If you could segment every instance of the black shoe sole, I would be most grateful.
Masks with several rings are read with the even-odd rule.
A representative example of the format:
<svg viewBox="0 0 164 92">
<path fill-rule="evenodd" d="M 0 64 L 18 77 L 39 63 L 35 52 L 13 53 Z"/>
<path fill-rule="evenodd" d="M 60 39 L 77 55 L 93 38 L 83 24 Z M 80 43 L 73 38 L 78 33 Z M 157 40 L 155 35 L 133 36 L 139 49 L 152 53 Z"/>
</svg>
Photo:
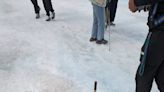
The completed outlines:
<svg viewBox="0 0 164 92">
<path fill-rule="evenodd" d="M 105 42 L 101 41 L 96 41 L 96 44 L 104 44 L 104 45 L 108 43 L 108 41 Z"/>
<path fill-rule="evenodd" d="M 46 19 L 46 21 L 51 21 L 51 19 Z"/>
</svg>

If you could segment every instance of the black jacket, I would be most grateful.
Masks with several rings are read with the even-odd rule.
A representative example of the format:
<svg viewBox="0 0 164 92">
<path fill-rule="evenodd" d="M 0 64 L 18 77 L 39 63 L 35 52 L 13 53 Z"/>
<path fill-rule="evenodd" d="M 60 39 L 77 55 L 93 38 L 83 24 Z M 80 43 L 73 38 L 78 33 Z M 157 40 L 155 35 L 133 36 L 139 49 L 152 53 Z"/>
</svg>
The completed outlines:
<svg viewBox="0 0 164 92">
<path fill-rule="evenodd" d="M 145 5 L 152 5 L 151 9 L 152 8 L 154 7 L 154 4 L 159 3 L 158 5 L 157 14 L 155 15 L 159 16 L 164 15 L 164 0 L 135 0 L 135 3 L 137 7 Z M 164 23 L 163 22 L 161 26 L 164 27 Z M 151 15 L 151 10 L 149 14 Z"/>
</svg>

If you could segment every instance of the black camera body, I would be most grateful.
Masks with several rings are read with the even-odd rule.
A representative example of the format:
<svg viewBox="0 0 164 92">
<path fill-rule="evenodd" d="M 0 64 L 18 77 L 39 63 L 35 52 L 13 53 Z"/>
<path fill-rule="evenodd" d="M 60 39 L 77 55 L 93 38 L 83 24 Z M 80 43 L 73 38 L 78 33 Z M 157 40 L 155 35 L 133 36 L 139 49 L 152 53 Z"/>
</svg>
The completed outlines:
<svg viewBox="0 0 164 92">
<path fill-rule="evenodd" d="M 145 11 L 145 12 L 150 10 L 151 6 L 152 5 L 143 5 L 145 6 L 141 6 L 137 7 L 137 11 L 141 12 L 142 10 Z"/>
</svg>

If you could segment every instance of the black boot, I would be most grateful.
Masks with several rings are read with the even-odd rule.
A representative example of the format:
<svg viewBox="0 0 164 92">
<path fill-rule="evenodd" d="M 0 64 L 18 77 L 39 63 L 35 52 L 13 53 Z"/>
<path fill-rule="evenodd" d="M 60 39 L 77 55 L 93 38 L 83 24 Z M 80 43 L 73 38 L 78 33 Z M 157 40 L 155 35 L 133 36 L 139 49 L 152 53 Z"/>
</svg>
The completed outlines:
<svg viewBox="0 0 164 92">
<path fill-rule="evenodd" d="M 39 6 L 38 7 L 36 14 L 36 19 L 39 19 L 40 17 L 40 10 L 41 10 Z"/>
<path fill-rule="evenodd" d="M 111 26 L 115 26 L 116 24 L 112 22 L 110 24 Z"/>
<path fill-rule="evenodd" d="M 99 44 L 107 44 L 109 42 L 107 40 L 103 39 L 101 40 L 97 40 L 96 43 Z"/>
<path fill-rule="evenodd" d="M 36 15 L 36 19 L 39 19 L 40 18 L 40 14 L 38 12 Z"/>
<path fill-rule="evenodd" d="M 55 19 L 55 12 L 52 12 L 52 19 Z"/>
<path fill-rule="evenodd" d="M 49 15 L 48 18 L 47 17 L 46 21 L 50 21 L 51 19 Z"/>
<path fill-rule="evenodd" d="M 96 41 L 98 39 L 91 37 L 90 40 L 90 42 Z"/>
</svg>

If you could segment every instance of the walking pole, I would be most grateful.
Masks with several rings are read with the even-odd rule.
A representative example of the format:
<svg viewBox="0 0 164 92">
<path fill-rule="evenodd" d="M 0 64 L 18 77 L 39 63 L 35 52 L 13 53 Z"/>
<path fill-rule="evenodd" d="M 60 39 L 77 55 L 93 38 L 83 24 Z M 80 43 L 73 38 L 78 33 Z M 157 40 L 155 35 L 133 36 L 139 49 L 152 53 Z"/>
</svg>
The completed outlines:
<svg viewBox="0 0 164 92">
<path fill-rule="evenodd" d="M 109 12 L 108 17 L 108 22 L 109 20 L 108 24 L 109 23 L 108 27 L 107 27 L 109 31 L 108 30 L 109 34 L 109 52 L 111 49 L 111 44 L 110 46 L 111 42 L 110 39 L 111 41 L 110 36 L 110 11 L 108 7 L 108 14 Z"/>
<path fill-rule="evenodd" d="M 105 27 L 108 32 L 108 28 L 109 30 L 110 28 L 110 10 L 108 6 L 105 8 L 105 25 L 106 23 Z M 111 49 L 110 44 L 110 30 L 109 31 L 109 36 L 108 34 L 109 38 L 108 40 L 109 44 L 109 50 L 110 52 L 110 47 Z"/>
<path fill-rule="evenodd" d="M 94 86 L 94 92 L 98 91 L 97 90 L 97 81 L 95 81 Z"/>
</svg>

